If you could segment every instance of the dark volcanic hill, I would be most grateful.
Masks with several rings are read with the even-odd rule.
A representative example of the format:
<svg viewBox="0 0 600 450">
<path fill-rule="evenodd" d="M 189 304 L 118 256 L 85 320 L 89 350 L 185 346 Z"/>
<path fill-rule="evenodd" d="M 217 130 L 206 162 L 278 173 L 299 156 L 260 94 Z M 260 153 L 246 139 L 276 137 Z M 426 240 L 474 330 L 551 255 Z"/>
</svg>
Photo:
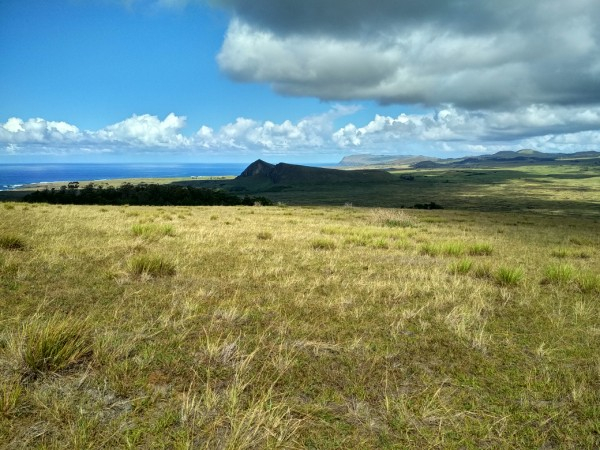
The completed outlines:
<svg viewBox="0 0 600 450">
<path fill-rule="evenodd" d="M 268 180 L 275 184 L 298 184 L 313 183 L 317 184 L 347 182 L 363 182 L 386 181 L 394 179 L 393 175 L 383 170 L 343 170 L 313 167 L 281 163 L 274 165 L 266 162 L 259 159 L 247 167 L 237 178 L 238 180 L 247 179 Z"/>
</svg>

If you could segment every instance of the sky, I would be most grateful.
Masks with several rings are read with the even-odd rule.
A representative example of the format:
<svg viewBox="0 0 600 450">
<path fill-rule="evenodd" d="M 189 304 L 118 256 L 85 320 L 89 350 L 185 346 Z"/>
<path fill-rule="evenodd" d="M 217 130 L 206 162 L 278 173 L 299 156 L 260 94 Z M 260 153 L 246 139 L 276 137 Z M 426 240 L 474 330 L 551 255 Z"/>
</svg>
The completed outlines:
<svg viewBox="0 0 600 450">
<path fill-rule="evenodd" d="M 268 161 L 335 163 L 348 154 L 408 155 L 453 157 L 527 148 L 549 152 L 600 151 L 600 9 L 598 0 L 305 0 L 0 0 L 0 163 L 33 162 L 250 162 L 260 157 Z"/>
</svg>

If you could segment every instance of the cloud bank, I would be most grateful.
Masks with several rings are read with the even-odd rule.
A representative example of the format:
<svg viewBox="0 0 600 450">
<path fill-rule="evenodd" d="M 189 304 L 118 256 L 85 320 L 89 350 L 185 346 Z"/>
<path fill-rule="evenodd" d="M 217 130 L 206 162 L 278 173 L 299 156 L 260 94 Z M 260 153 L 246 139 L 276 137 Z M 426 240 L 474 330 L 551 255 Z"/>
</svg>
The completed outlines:
<svg viewBox="0 0 600 450">
<path fill-rule="evenodd" d="M 303 1 L 257 0 L 223 0 L 213 2 L 231 10 L 233 17 L 218 59 L 221 69 L 236 81 L 269 83 L 275 91 L 286 95 L 311 96 L 326 100 L 374 100 L 384 103 L 417 103 L 433 106 L 449 104 L 468 109 L 506 109 L 534 104 L 563 105 L 598 104 L 600 99 L 600 3 L 596 0 L 547 0 L 543 2 L 462 0 L 399 1 L 381 0 L 376 4 L 363 0 L 307 0 Z"/>
<path fill-rule="evenodd" d="M 322 114 L 306 117 L 296 122 L 288 120 L 278 123 L 271 121 L 259 121 L 242 117 L 217 129 L 204 125 L 195 131 L 188 132 L 186 117 L 169 114 L 163 119 L 150 115 L 137 115 L 95 131 L 81 130 L 75 125 L 38 118 L 25 120 L 18 118 L 10 118 L 0 126 L 0 155 L 110 153 L 114 154 L 159 153 L 208 154 L 247 154 L 282 155 L 338 154 L 359 152 L 440 154 L 450 152 L 456 156 L 470 152 L 485 153 L 501 150 L 515 150 L 526 148 L 560 152 L 597 149 L 600 145 L 600 107 L 535 105 L 519 108 L 510 113 L 499 111 L 472 111 L 448 105 L 426 114 L 402 114 L 396 117 L 377 115 L 362 125 L 347 120 L 361 108 L 354 106 L 336 106 Z M 341 126 L 333 125 L 345 118 L 347 122 Z"/>
</svg>

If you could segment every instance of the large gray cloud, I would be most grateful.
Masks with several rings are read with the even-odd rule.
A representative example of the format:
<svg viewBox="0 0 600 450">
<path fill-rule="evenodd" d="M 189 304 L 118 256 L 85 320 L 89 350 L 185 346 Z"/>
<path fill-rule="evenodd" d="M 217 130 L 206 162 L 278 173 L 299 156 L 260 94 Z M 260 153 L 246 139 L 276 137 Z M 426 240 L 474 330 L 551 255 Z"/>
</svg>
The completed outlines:
<svg viewBox="0 0 600 450">
<path fill-rule="evenodd" d="M 567 105 L 600 103 L 600 3 L 596 0 L 495 1 L 485 0 L 380 0 L 376 3 L 364 0 L 220 0 L 215 2 L 230 9 L 234 15 L 218 58 L 221 69 L 238 81 L 268 83 L 281 94 L 316 97 L 328 100 L 372 99 L 384 103 L 420 103 L 428 105 L 450 103 L 467 108 L 506 108 L 534 104 L 554 104 Z"/>
</svg>

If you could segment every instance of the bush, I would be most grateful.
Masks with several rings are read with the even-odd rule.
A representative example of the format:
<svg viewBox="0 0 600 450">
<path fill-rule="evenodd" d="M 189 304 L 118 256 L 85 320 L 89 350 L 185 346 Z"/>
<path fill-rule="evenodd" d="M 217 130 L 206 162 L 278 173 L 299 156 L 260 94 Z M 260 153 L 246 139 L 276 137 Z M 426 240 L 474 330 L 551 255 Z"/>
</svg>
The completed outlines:
<svg viewBox="0 0 600 450">
<path fill-rule="evenodd" d="M 160 206 L 167 205 L 190 206 L 228 206 L 239 205 L 252 206 L 259 203 L 263 205 L 272 205 L 271 201 L 264 197 L 252 197 L 246 196 L 242 198 L 224 190 L 175 185 L 143 184 L 134 185 L 130 183 L 125 183 L 118 188 L 111 187 L 105 188 L 91 184 L 81 189 L 47 189 L 30 193 L 24 197 L 23 201 L 35 203 L 42 202 L 53 204 L 83 204 L 106 205 L 151 205 Z"/>
<path fill-rule="evenodd" d="M 0 236 L 0 248 L 8 250 L 24 250 L 26 247 L 24 240 L 18 237 L 10 235 Z"/>
<path fill-rule="evenodd" d="M 161 277 L 174 275 L 176 271 L 174 264 L 165 260 L 161 256 L 141 255 L 133 258 L 129 263 L 129 269 L 131 273 L 138 276 Z"/>
</svg>

